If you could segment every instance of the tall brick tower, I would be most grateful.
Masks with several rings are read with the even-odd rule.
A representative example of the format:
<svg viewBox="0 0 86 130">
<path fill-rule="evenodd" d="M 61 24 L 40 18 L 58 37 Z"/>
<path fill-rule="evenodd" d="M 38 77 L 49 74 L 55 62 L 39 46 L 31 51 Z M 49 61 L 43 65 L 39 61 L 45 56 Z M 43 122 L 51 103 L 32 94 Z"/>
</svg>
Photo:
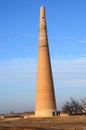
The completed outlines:
<svg viewBox="0 0 86 130">
<path fill-rule="evenodd" d="M 45 11 L 45 7 L 43 6 L 41 6 L 40 11 L 40 25 L 39 40 L 38 57 L 38 63 L 37 76 L 36 93 L 36 105 L 35 116 L 40 117 L 52 117 L 54 112 L 56 112 L 56 105 L 55 98 L 54 87 L 52 73 L 50 58 L 48 43 L 47 30 L 46 22 Z"/>
</svg>

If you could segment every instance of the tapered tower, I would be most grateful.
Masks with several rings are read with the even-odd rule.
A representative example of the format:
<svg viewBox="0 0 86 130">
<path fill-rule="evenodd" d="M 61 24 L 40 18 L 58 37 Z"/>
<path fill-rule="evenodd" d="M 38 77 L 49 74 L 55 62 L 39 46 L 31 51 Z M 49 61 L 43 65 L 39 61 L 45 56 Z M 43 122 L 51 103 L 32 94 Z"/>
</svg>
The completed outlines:
<svg viewBox="0 0 86 130">
<path fill-rule="evenodd" d="M 52 73 L 50 58 L 48 43 L 47 30 L 46 21 L 45 12 L 45 8 L 43 5 L 40 9 L 40 22 L 39 39 L 38 56 L 38 63 L 37 76 L 36 93 L 36 105 L 35 116 L 40 117 L 51 117 L 53 116 L 53 112 L 56 112 L 56 105 L 55 98 L 54 87 Z"/>
</svg>

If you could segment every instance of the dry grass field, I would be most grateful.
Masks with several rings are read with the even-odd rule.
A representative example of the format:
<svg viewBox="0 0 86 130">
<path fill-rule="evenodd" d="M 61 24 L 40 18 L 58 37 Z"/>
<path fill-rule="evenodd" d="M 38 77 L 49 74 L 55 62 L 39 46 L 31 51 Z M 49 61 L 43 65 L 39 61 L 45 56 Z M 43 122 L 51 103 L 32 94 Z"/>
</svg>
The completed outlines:
<svg viewBox="0 0 86 130">
<path fill-rule="evenodd" d="M 72 116 L 68 117 L 61 117 L 45 118 L 34 118 L 22 119 L 24 118 L 18 119 L 6 119 L 0 120 L 0 130 L 86 130 L 86 116 Z"/>
</svg>

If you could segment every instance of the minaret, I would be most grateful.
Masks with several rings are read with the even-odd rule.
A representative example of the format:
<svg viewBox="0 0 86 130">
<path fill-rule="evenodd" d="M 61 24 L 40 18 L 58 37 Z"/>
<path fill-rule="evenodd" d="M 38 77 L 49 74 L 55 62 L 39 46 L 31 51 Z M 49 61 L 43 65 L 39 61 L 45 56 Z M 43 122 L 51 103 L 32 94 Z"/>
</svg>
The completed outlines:
<svg viewBox="0 0 86 130">
<path fill-rule="evenodd" d="M 48 43 L 47 30 L 46 22 L 45 11 L 45 7 L 43 6 L 41 6 L 40 11 L 40 26 L 39 39 L 38 56 L 38 63 L 37 76 L 36 93 L 36 105 L 35 116 L 40 117 L 52 117 L 54 112 L 56 112 L 56 105 L 55 98 L 54 87 L 52 73 L 50 58 Z"/>
</svg>

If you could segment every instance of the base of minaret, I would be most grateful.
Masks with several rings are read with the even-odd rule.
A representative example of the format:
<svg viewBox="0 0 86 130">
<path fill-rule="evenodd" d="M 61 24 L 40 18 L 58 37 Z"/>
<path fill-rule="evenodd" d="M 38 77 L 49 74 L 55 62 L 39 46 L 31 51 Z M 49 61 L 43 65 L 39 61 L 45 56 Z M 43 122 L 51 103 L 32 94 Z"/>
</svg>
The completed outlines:
<svg viewBox="0 0 86 130">
<path fill-rule="evenodd" d="M 56 110 L 51 110 L 53 109 L 49 110 L 51 109 L 47 110 L 49 109 L 45 109 L 43 110 L 38 111 L 35 113 L 35 117 L 52 117 L 56 115 Z"/>
</svg>

